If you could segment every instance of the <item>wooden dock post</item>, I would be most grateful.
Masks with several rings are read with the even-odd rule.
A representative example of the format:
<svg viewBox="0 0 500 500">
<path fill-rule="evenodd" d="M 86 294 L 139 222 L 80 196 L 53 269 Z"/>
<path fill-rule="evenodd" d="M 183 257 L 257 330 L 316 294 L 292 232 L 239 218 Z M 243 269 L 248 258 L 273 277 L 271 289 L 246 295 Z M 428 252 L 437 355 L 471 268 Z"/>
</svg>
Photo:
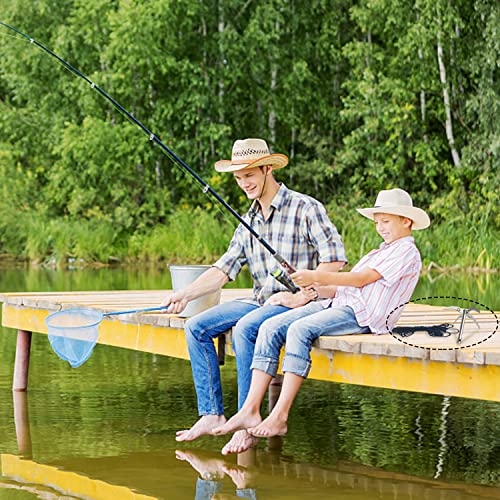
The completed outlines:
<svg viewBox="0 0 500 500">
<path fill-rule="evenodd" d="M 13 393 L 14 415 L 14 419 L 19 453 L 26 457 L 31 457 L 32 451 L 32 444 L 30 431 L 28 407 L 27 392 L 15 391 Z"/>
<path fill-rule="evenodd" d="M 283 381 L 283 375 L 277 374 L 272 380 L 269 386 L 269 394 L 268 398 L 269 413 L 271 412 L 277 402 L 278 399 L 281 392 L 282 385 Z"/>
<path fill-rule="evenodd" d="M 271 381 L 268 391 L 268 410 L 270 414 L 276 404 L 280 395 L 283 383 L 283 374 L 277 374 Z M 283 438 L 280 436 L 275 436 L 268 439 L 268 451 L 276 453 L 277 452 L 281 452 L 283 443 Z"/>
<path fill-rule="evenodd" d="M 218 356 L 218 362 L 220 366 L 223 366 L 225 363 L 226 340 L 226 338 L 225 333 L 218 336 L 218 346 L 217 350 Z"/>
<path fill-rule="evenodd" d="M 14 371 L 13 384 L 13 391 L 26 391 L 28 384 L 28 376 L 30 357 L 30 351 L 32 332 L 19 329 L 17 336 L 16 350 Z"/>
</svg>

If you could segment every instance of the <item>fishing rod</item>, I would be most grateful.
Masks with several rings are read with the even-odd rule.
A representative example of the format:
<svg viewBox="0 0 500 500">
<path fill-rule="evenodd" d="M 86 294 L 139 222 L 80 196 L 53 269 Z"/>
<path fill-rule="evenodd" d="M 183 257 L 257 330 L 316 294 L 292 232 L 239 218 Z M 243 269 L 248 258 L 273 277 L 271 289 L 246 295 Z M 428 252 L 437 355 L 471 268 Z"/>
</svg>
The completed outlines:
<svg viewBox="0 0 500 500">
<path fill-rule="evenodd" d="M 44 45 L 12 26 L 0 21 L 0 24 L 20 35 L 33 44 L 51 56 L 55 58 L 73 73 L 85 80 L 89 85 L 106 99 L 111 102 L 113 106 L 123 113 L 144 132 L 148 135 L 151 142 L 158 144 L 164 153 L 175 163 L 185 170 L 199 183 L 203 186 L 203 193 L 209 193 L 244 226 L 271 255 L 280 264 L 281 268 L 274 271 L 271 275 L 293 293 L 299 290 L 288 275 L 296 270 L 266 241 L 254 230 L 252 226 L 248 223 L 207 183 L 168 147 L 152 132 L 137 119 L 112 97 L 92 81 L 85 75 Z"/>
</svg>

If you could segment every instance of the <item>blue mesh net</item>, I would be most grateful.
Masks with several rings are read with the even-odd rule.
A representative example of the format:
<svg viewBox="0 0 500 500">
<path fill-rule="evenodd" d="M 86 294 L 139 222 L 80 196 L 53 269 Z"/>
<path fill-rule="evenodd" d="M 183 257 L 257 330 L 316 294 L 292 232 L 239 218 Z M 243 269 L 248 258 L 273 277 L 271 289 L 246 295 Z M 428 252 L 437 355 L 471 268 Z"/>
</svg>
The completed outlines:
<svg viewBox="0 0 500 500">
<path fill-rule="evenodd" d="M 98 339 L 98 326 L 104 317 L 100 312 L 90 309 L 69 309 L 52 314 L 46 318 L 46 322 L 48 329 L 48 336 L 50 344 L 55 353 L 62 359 L 66 361 L 74 368 L 80 366 L 90 357 Z"/>
</svg>

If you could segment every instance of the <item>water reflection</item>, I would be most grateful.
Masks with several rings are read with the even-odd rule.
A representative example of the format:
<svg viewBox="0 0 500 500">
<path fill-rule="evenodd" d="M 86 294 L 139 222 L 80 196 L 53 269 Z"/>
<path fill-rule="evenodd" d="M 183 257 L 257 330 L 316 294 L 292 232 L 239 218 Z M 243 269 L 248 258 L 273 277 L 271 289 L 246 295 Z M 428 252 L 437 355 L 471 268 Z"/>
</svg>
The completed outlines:
<svg viewBox="0 0 500 500">
<path fill-rule="evenodd" d="M 499 457 L 498 404 L 494 403 L 309 381 L 290 418 L 290 434 L 283 439 L 262 440 L 258 448 L 237 457 L 224 458 L 219 454 L 226 438 L 206 437 L 179 449 L 174 432 L 191 419 L 196 404 L 188 362 L 110 348 L 99 349 L 89 362 L 90 368 L 71 369 L 52 355 L 47 342 L 34 345 L 33 366 L 36 378 L 31 381 L 29 394 L 0 391 L 0 420 L 5 423 L 0 440 L 0 449 L 3 453 L 22 454 L 30 463 L 22 462 L 22 466 L 47 465 L 111 485 L 122 486 L 153 498 L 208 499 L 215 494 L 233 498 L 243 492 L 258 498 L 332 498 L 333 494 L 349 499 L 367 498 L 459 498 L 494 498 L 499 496 Z M 237 392 L 229 379 L 234 379 L 234 363 L 223 370 L 229 405 L 236 408 Z"/>
<path fill-rule="evenodd" d="M 3 330 L 0 336 L 0 453 L 23 456 L 19 467 L 48 466 L 109 485 L 126 488 L 150 497 L 184 499 L 205 498 L 235 498 L 243 491 L 258 498 L 343 498 L 351 500 L 364 498 L 399 499 L 443 498 L 444 499 L 500 498 L 500 407 L 498 403 L 329 383 L 309 380 L 297 400 L 289 421 L 290 432 L 284 439 L 262 440 L 258 448 L 243 456 L 224 458 L 219 453 L 227 438 L 205 437 L 182 448 L 175 441 L 175 431 L 190 424 L 197 409 L 190 366 L 186 361 L 99 345 L 87 363 L 76 370 L 59 360 L 52 351 L 45 336 L 33 334 L 29 394 L 11 392 L 16 332 Z M 23 290 L 132 288 L 165 288 L 164 274 L 118 273 L 115 269 L 80 273 L 56 273 L 49 276 L 36 273 L 0 273 L 0 290 Z M 21 483 L 19 474 L 5 475 L 0 476 L 0 498 L 32 498 L 46 494 L 58 499 L 65 494 L 46 484 L 29 488 Z M 234 359 L 229 357 L 222 373 L 228 415 L 236 412 L 237 394 Z M 481 280 L 482 290 L 472 289 L 467 292 L 493 297 L 492 285 Z M 200 479 L 217 483 L 217 488 L 197 489 Z M 443 293 L 423 283 L 423 294 Z M 2 491 L 16 491 L 16 496 L 3 496 Z"/>
<path fill-rule="evenodd" d="M 500 282 L 500 277 L 499 273 L 468 274 L 466 273 L 430 273 L 421 276 L 418 284 L 412 296 L 413 299 L 425 297 L 440 296 L 448 296 L 457 297 L 474 300 L 485 305 L 491 309 L 496 311 L 500 310 L 500 297 L 498 293 Z M 441 301 L 444 305 L 455 305 L 449 303 L 449 300 Z M 436 305 L 440 303 L 436 300 Z"/>
<path fill-rule="evenodd" d="M 14 420 L 19 454 L 28 458 L 32 456 L 32 445 L 28 411 L 27 394 L 26 392 L 13 391 Z"/>
<path fill-rule="evenodd" d="M 212 452 L 196 450 L 187 452 L 169 450 L 153 453 L 133 453 L 119 456 L 87 458 L 61 458 L 54 464 L 46 464 L 8 454 L 1 454 L 0 497 L 2 488 L 23 489 L 41 498 L 68 498 L 65 496 L 115 500 L 132 499 L 137 500 L 170 499 L 210 500 L 219 498 L 280 499 L 314 498 L 319 499 L 339 498 L 353 500 L 372 498 L 382 499 L 419 500 L 425 498 L 437 498 L 445 500 L 497 499 L 500 489 L 481 486 L 465 486 L 455 483 L 422 479 L 402 474 L 396 474 L 347 462 L 338 463 L 336 468 L 323 468 L 308 464 L 298 464 L 260 450 L 256 453 L 254 462 L 250 465 L 243 466 L 229 460 L 224 459 Z"/>
<path fill-rule="evenodd" d="M 255 485 L 256 479 L 256 471 L 251 469 L 256 463 L 254 450 L 239 454 L 238 461 L 236 465 L 229 461 L 222 458 L 220 454 L 208 453 L 202 451 L 176 450 L 176 459 L 187 462 L 197 472 L 198 476 L 196 483 L 196 491 L 195 496 L 196 500 L 202 500 L 214 498 L 223 491 L 223 481 L 226 476 L 233 482 L 236 496 L 242 498 L 253 499 L 257 498 L 257 493 Z M 239 465 L 244 462 L 247 465 Z"/>
<path fill-rule="evenodd" d="M 109 290 L 154 290 L 171 289 L 171 277 L 168 267 L 159 267 L 153 266 L 126 268 L 88 268 L 72 271 L 64 271 L 40 268 L 23 265 L 16 267 L 2 267 L 0 262 L 0 292 L 19 291 L 60 291 Z M 235 281 L 229 283 L 227 287 L 244 288 L 251 287 L 251 279 L 249 273 L 242 272 Z"/>
<path fill-rule="evenodd" d="M 447 446 L 446 436 L 447 432 L 447 421 L 448 411 L 450 404 L 450 398 L 446 396 L 443 397 L 441 414 L 440 417 L 440 425 L 439 429 L 440 433 L 439 440 L 440 447 L 438 457 L 437 456 L 436 472 L 434 476 L 435 480 L 438 476 L 439 478 L 442 472 L 444 459 L 446 454 Z"/>
</svg>

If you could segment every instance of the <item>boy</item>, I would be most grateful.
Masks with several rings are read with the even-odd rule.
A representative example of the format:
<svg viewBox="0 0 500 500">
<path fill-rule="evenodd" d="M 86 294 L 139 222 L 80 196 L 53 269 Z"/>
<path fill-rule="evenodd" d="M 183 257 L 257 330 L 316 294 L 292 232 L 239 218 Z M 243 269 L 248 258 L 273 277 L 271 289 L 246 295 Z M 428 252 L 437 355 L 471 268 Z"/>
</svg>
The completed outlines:
<svg viewBox="0 0 500 500">
<path fill-rule="evenodd" d="M 304 379 L 308 376 L 311 364 L 310 352 L 313 341 L 321 335 L 339 335 L 363 333 L 385 333 L 392 330 L 403 310 L 397 307 L 408 302 L 417 283 L 421 268 L 421 257 L 410 234 L 412 229 L 417 230 L 426 228 L 431 223 L 428 216 L 421 208 L 414 207 L 410 195 L 402 189 L 393 189 L 379 192 L 374 208 L 357 209 L 359 213 L 375 221 L 376 229 L 384 241 L 379 248 L 370 252 L 349 272 L 339 273 L 305 270 L 299 270 L 291 277 L 300 288 L 312 285 L 337 285 L 334 299 L 314 302 L 265 321 L 260 327 L 252 365 L 252 379 L 249 393 L 242 409 L 225 424 L 214 430 L 214 434 L 223 434 L 239 429 L 245 429 L 255 437 L 267 437 L 286 434 L 288 415 L 292 404 Z M 260 415 L 260 406 L 270 382 L 277 372 L 280 350 L 286 340 L 286 345 L 282 368 L 284 380 L 280 396 L 270 415 L 263 422 Z"/>
</svg>

